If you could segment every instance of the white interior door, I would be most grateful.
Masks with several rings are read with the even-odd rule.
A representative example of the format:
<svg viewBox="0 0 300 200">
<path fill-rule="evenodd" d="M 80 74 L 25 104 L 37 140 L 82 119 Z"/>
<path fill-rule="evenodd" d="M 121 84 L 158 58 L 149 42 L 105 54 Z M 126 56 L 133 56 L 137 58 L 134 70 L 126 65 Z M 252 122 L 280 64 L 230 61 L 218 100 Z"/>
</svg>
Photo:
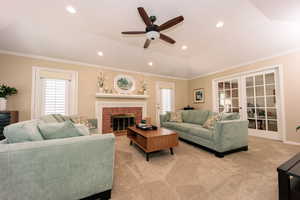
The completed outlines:
<svg viewBox="0 0 300 200">
<path fill-rule="evenodd" d="M 224 112 L 230 113 L 232 112 L 237 113 L 241 113 L 242 112 L 242 108 L 241 101 L 242 103 L 241 96 L 241 81 L 240 77 L 232 77 L 228 79 L 222 79 L 215 81 L 214 85 L 215 89 L 215 96 L 214 111 L 219 113 Z"/>
<path fill-rule="evenodd" d="M 249 120 L 249 134 L 252 135 L 275 139 L 281 139 L 280 129 L 281 130 L 279 117 L 280 115 L 279 89 L 278 84 L 278 70 L 266 70 L 266 71 L 250 74 L 243 77 L 243 84 L 245 88 L 245 96 L 244 105 L 247 109 L 244 113 L 244 117 Z"/>
<path fill-rule="evenodd" d="M 157 82 L 156 85 L 156 123 L 159 127 L 160 121 L 160 115 L 163 114 L 164 114 L 169 111 L 174 111 L 175 109 L 175 84 L 171 82 Z"/>
</svg>

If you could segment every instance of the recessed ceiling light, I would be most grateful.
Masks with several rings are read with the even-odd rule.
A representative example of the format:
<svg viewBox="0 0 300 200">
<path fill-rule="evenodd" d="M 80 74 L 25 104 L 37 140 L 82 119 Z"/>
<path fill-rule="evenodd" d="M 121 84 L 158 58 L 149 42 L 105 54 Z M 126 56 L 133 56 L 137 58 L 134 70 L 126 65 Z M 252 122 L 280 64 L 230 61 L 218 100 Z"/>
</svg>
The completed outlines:
<svg viewBox="0 0 300 200">
<path fill-rule="evenodd" d="M 186 50 L 188 47 L 185 45 L 184 44 L 181 48 L 182 50 Z"/>
<path fill-rule="evenodd" d="M 66 9 L 69 13 L 74 14 L 77 12 L 75 8 L 74 7 L 69 5 L 69 6 L 66 7 Z"/>
<path fill-rule="evenodd" d="M 97 54 L 100 56 L 103 56 L 104 55 L 103 52 L 99 51 Z"/>
<path fill-rule="evenodd" d="M 153 62 L 148 62 L 149 67 L 150 66 L 153 66 Z"/>
<path fill-rule="evenodd" d="M 219 21 L 216 25 L 217 28 L 222 28 L 224 26 L 224 22 L 223 21 Z"/>
</svg>

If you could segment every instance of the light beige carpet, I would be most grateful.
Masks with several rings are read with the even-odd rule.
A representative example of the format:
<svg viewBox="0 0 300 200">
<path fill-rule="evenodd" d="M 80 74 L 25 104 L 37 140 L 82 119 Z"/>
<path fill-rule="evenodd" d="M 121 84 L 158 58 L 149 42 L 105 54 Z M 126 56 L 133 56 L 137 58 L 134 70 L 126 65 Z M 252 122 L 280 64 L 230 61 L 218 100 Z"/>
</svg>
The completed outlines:
<svg viewBox="0 0 300 200">
<path fill-rule="evenodd" d="M 249 137 L 249 152 L 240 152 L 229 155 L 222 159 L 215 157 L 213 154 L 191 145 L 184 142 L 180 142 L 179 146 L 174 149 L 175 156 L 171 156 L 169 151 L 163 151 L 150 155 L 150 161 L 146 162 L 144 154 L 135 146 L 129 146 L 129 140 L 124 136 L 119 136 L 116 140 L 116 154 L 114 174 L 114 182 L 112 194 L 112 200 L 277 200 L 277 173 L 276 168 L 282 163 L 300 151 L 300 147 L 291 145 L 284 144 L 280 142 L 253 137 Z"/>
</svg>

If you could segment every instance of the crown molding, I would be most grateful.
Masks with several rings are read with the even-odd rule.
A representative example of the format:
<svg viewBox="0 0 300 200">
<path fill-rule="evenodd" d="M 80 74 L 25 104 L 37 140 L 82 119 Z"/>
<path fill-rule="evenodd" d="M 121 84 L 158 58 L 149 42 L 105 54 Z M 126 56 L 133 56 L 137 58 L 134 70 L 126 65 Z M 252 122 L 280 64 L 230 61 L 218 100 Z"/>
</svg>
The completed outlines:
<svg viewBox="0 0 300 200">
<path fill-rule="evenodd" d="M 93 64 L 82 62 L 69 60 L 56 58 L 49 57 L 23 53 L 11 51 L 1 50 L 0 48 L 0 54 L 4 54 L 18 56 L 36 59 L 45 60 L 50 61 L 63 63 L 76 65 L 90 67 L 97 68 L 114 71 L 125 72 L 137 74 L 141 74 L 147 76 L 151 76 L 155 77 L 171 79 L 182 80 L 190 80 L 187 78 L 179 77 L 163 75 L 155 74 L 154 73 L 142 72 L 131 70 L 127 70 L 119 68 L 104 66 Z"/>
<path fill-rule="evenodd" d="M 201 75 L 190 78 L 189 80 L 192 80 L 208 76 L 213 75 L 219 73 L 225 72 L 230 70 L 233 69 L 246 66 L 249 65 L 259 62 L 265 61 L 270 59 L 274 58 L 291 54 L 295 52 L 300 51 L 300 48 L 295 48 L 297 49 L 294 49 L 287 51 L 276 54 L 266 57 L 261 58 L 254 60 L 243 63 L 242 63 L 228 67 L 223 67 L 224 69 L 202 74 Z"/>
</svg>

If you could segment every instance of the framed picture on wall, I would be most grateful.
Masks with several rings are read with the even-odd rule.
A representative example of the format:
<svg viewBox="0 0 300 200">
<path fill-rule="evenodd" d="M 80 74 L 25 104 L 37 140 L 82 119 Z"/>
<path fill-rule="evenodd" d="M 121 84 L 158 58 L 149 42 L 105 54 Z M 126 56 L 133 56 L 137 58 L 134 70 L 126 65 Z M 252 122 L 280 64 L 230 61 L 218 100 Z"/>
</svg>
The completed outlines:
<svg viewBox="0 0 300 200">
<path fill-rule="evenodd" d="M 200 89 L 194 89 L 194 103 L 204 103 L 205 101 L 205 96 L 204 89 L 202 88 L 198 88 Z"/>
</svg>

